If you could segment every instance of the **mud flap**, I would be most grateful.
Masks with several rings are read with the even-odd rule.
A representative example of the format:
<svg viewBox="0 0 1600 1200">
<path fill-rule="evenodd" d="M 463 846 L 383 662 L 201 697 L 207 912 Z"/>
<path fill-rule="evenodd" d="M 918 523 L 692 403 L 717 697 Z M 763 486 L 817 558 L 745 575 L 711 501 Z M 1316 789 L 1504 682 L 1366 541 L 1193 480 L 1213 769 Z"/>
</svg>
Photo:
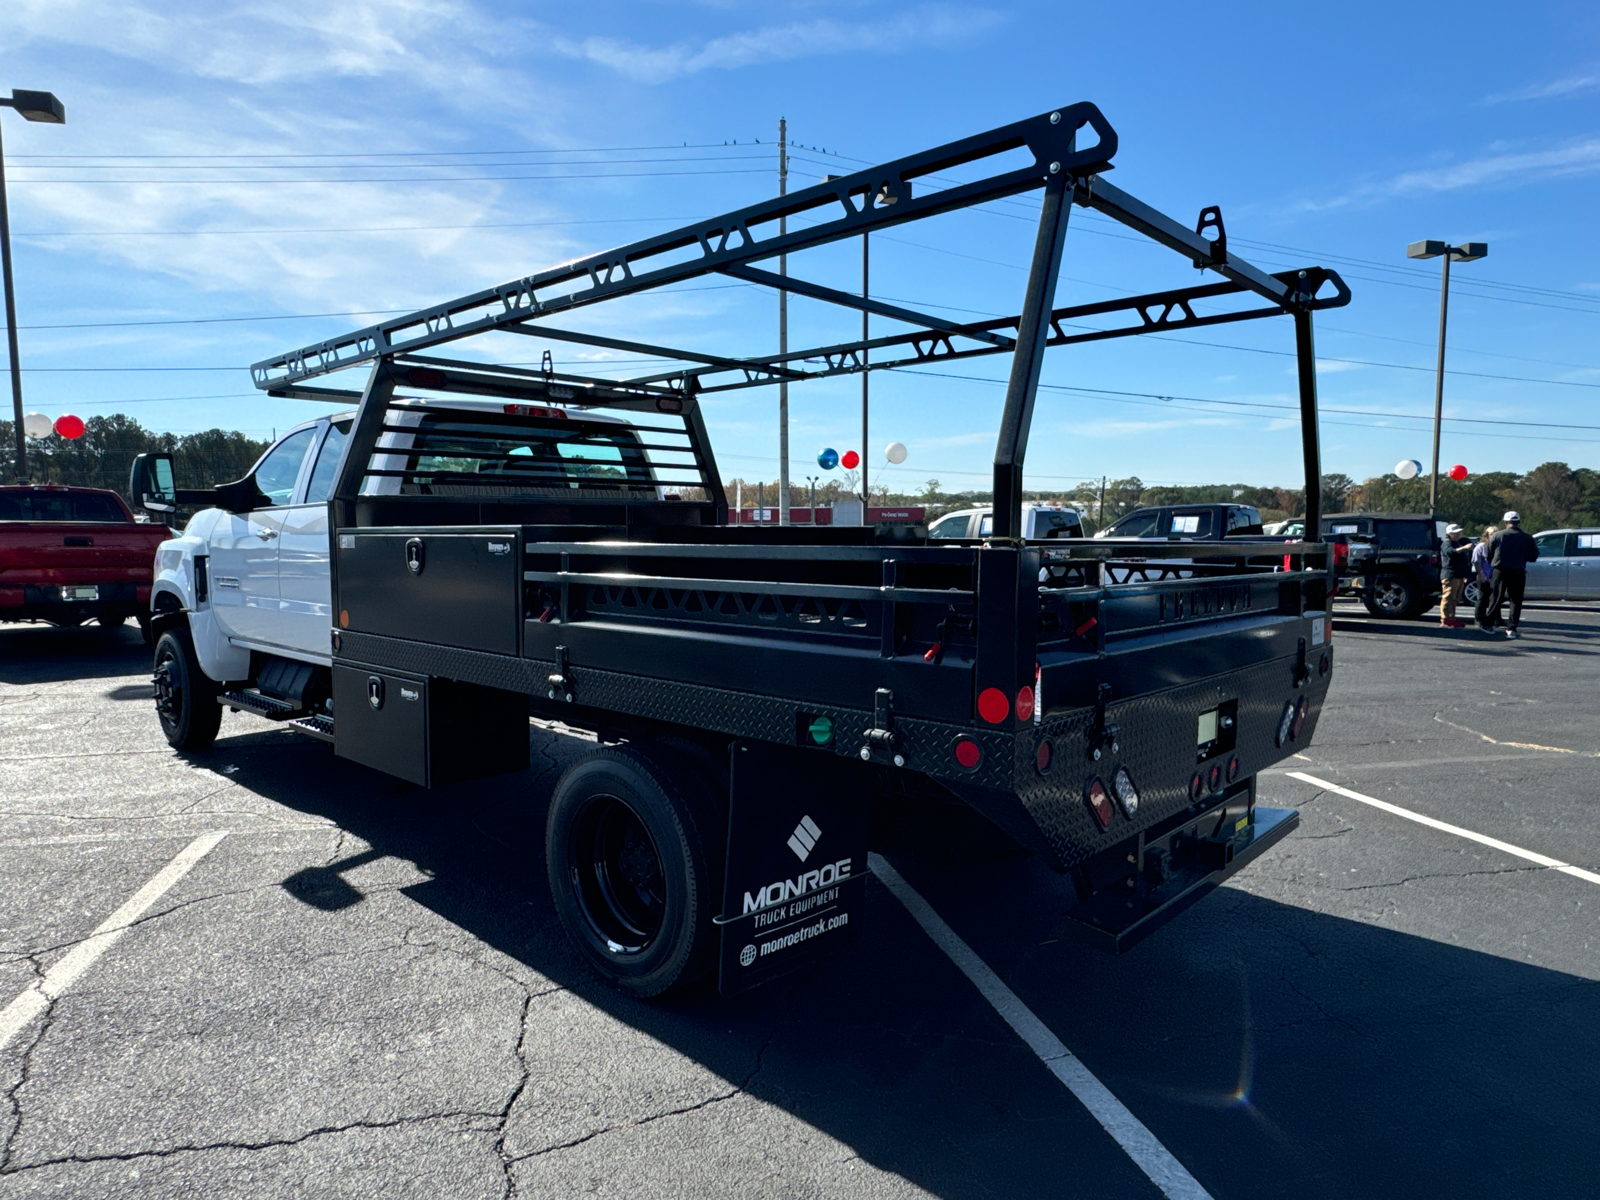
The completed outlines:
<svg viewBox="0 0 1600 1200">
<path fill-rule="evenodd" d="M 826 751 L 800 750 L 765 743 L 737 742 L 731 747 L 731 801 L 722 916 L 715 920 L 720 929 L 720 992 L 733 996 L 852 943 L 859 931 L 864 900 L 871 807 L 869 787 L 860 767 Z"/>
</svg>

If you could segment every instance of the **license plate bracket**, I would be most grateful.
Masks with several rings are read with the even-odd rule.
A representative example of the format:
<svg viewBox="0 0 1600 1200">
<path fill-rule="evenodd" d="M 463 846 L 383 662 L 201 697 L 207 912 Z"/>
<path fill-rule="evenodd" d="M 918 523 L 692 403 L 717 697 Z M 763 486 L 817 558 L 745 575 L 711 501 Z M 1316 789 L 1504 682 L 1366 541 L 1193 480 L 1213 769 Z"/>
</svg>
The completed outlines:
<svg viewBox="0 0 1600 1200">
<path fill-rule="evenodd" d="M 89 602 L 98 601 L 100 598 L 98 585 L 63 585 L 60 589 L 61 599 L 65 602 Z"/>
</svg>

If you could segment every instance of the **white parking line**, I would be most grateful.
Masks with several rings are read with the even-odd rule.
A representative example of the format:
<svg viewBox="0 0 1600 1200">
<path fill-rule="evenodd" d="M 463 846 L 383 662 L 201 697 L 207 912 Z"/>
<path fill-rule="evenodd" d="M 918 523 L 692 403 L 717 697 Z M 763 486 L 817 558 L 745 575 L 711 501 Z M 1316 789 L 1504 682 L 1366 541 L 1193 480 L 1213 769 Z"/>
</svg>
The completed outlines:
<svg viewBox="0 0 1600 1200">
<path fill-rule="evenodd" d="M 0 1049 L 4 1049 L 30 1020 L 41 1013 L 126 933 L 127 929 L 188 872 L 227 835 L 227 831 L 216 831 L 195 839 L 88 936 L 69 951 L 0 1012 Z"/>
<path fill-rule="evenodd" d="M 1065 1085 L 1160 1190 L 1172 1200 L 1212 1200 L 1209 1193 L 1153 1135 L 931 908 L 925 899 L 879 854 L 869 854 L 869 868 L 1040 1060 Z"/>
<path fill-rule="evenodd" d="M 1288 771 L 1288 776 L 1429 827 L 1464 838 L 1551 869 L 1568 874 L 1594 884 L 1600 884 L 1600 874 L 1555 859 L 1406 809 L 1340 786 L 1300 771 Z"/>
</svg>

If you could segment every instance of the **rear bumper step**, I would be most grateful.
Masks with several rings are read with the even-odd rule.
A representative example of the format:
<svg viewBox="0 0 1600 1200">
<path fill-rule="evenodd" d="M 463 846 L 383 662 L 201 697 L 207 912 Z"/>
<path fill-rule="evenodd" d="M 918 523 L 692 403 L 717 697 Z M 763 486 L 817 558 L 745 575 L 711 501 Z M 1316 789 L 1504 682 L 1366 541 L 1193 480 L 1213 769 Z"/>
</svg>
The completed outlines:
<svg viewBox="0 0 1600 1200">
<path fill-rule="evenodd" d="M 1183 866 L 1174 866 L 1160 886 L 1147 890 L 1140 888 L 1120 893 L 1108 887 L 1083 901 L 1070 911 L 1057 931 L 1112 953 L 1122 953 L 1192 905 L 1294 830 L 1299 824 L 1298 811 L 1255 806 L 1251 826 L 1233 840 L 1191 839 Z"/>
</svg>

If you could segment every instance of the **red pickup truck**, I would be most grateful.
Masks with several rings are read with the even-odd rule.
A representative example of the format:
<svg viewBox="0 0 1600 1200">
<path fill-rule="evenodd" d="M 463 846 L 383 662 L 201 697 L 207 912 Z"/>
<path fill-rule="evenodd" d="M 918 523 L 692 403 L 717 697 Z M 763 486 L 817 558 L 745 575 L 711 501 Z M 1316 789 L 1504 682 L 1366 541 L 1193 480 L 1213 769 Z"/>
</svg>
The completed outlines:
<svg viewBox="0 0 1600 1200">
<path fill-rule="evenodd" d="M 61 626 L 76 626 L 92 618 L 108 628 L 135 616 L 147 628 L 157 545 L 174 535 L 164 524 L 138 523 L 119 495 L 109 490 L 51 485 L 0 486 L 0 622 L 43 620 Z"/>
</svg>

